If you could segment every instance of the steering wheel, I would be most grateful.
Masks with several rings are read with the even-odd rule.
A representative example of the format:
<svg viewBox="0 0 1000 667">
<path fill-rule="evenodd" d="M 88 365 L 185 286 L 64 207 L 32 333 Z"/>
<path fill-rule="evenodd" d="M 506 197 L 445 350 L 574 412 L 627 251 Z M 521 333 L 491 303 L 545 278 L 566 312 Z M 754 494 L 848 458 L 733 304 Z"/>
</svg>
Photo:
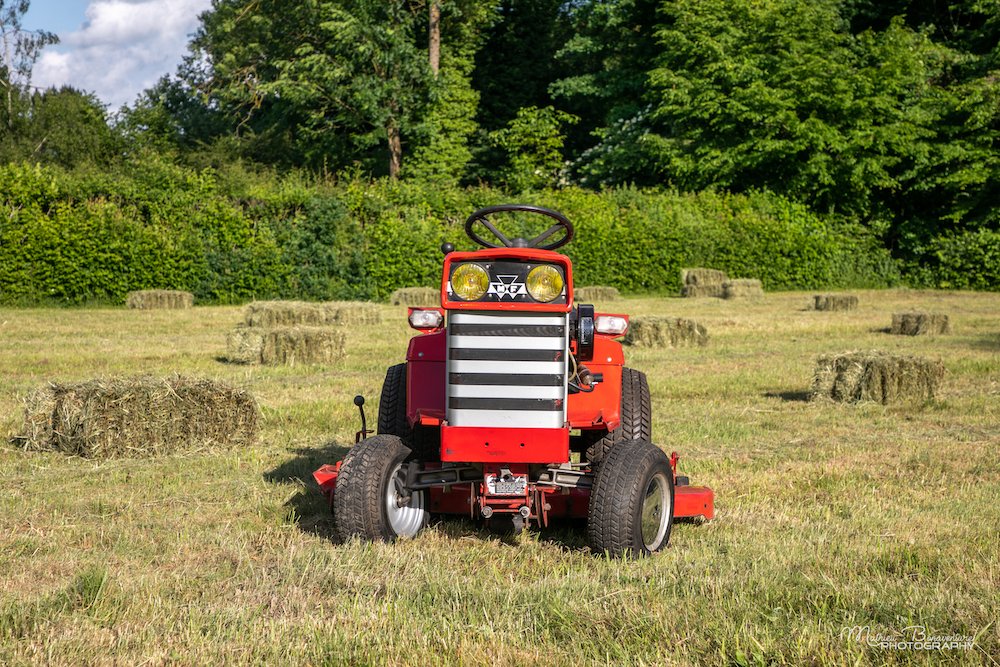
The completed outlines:
<svg viewBox="0 0 1000 667">
<path fill-rule="evenodd" d="M 484 247 L 491 248 L 507 247 L 512 248 L 533 248 L 552 250 L 567 244 L 574 236 L 573 224 L 562 214 L 553 210 L 537 206 L 517 204 L 506 204 L 485 207 L 477 210 L 468 217 L 465 224 L 465 230 L 470 239 Z M 553 219 L 557 222 L 540 234 L 529 240 L 520 237 L 508 238 L 487 218 L 491 215 L 503 212 L 523 212 L 539 214 Z M 474 228 L 477 222 L 487 229 L 500 243 L 494 243 L 479 236 Z M 564 233 L 555 241 L 542 245 L 550 237 L 560 231 Z"/>
</svg>

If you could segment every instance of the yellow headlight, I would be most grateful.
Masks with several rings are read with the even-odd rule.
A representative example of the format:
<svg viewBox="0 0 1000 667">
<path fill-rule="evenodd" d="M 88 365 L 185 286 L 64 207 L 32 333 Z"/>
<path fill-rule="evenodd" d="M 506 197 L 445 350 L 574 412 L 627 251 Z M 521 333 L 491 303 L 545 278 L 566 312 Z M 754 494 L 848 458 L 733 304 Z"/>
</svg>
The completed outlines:
<svg viewBox="0 0 1000 667">
<path fill-rule="evenodd" d="M 462 300 L 471 301 L 478 300 L 484 296 L 489 286 L 489 277 L 487 271 L 480 265 L 473 263 L 466 263 L 457 267 L 451 277 L 451 285 L 453 293 Z"/>
<path fill-rule="evenodd" d="M 564 281 L 558 270 L 549 264 L 536 267 L 529 272 L 526 281 L 527 290 L 536 301 L 549 302 L 561 295 L 564 285 Z"/>
</svg>

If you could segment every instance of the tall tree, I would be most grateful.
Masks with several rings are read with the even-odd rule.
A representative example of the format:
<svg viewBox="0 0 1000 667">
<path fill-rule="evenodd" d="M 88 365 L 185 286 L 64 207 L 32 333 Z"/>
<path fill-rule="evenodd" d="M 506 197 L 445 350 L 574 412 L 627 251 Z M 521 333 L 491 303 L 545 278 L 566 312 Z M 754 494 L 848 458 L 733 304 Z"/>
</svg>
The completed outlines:
<svg viewBox="0 0 1000 667">
<path fill-rule="evenodd" d="M 924 101 L 945 53 L 925 36 L 895 24 L 884 33 L 867 33 L 860 41 L 852 36 L 838 0 L 741 2 L 680 0 L 663 4 L 664 22 L 659 35 L 663 49 L 659 67 L 651 73 L 655 89 L 656 147 L 661 178 L 687 190 L 718 186 L 734 190 L 766 188 L 809 203 L 820 211 L 833 211 L 867 218 L 877 213 L 878 193 L 896 188 L 902 163 L 923 151 L 932 132 L 927 123 Z"/>
<path fill-rule="evenodd" d="M 572 33 L 556 54 L 560 77 L 549 85 L 549 92 L 562 108 L 578 117 L 581 121 L 567 134 L 568 145 L 576 176 L 589 185 L 629 181 L 647 185 L 655 183 L 655 176 L 641 155 L 642 145 L 637 139 L 648 129 L 648 73 L 655 65 L 660 51 L 655 35 L 658 0 L 582 0 L 568 4 Z"/>
<path fill-rule="evenodd" d="M 220 0 L 205 16 L 193 46 L 209 62 L 208 91 L 233 113 L 237 129 L 258 141 L 263 135 L 293 145 L 304 163 L 317 167 L 340 163 L 382 145 L 389 176 L 396 177 L 401 171 L 405 138 L 420 116 L 427 99 L 429 68 L 423 42 L 426 7 L 404 0 L 311 0 L 293 8 L 281 0 Z"/>
<path fill-rule="evenodd" d="M 0 37 L 2 49 L 0 67 L 0 85 L 4 90 L 4 123 L 9 131 L 13 130 L 15 121 L 15 106 L 22 96 L 29 94 L 32 71 L 43 48 L 48 45 L 58 43 L 58 37 L 53 33 L 42 30 L 30 31 L 23 28 L 22 20 L 30 5 L 30 0 L 0 0 Z"/>
<path fill-rule="evenodd" d="M 494 13 L 494 3 L 473 0 L 430 1 L 430 21 L 428 39 L 429 64 L 432 78 L 429 84 L 428 103 L 410 135 L 412 158 L 404 173 L 422 180 L 457 182 L 465 177 L 472 155 L 471 144 L 479 128 L 476 117 L 481 95 L 473 88 L 471 79 L 477 50 L 481 43 L 481 35 Z M 439 48 L 435 67 L 435 41 Z"/>
</svg>

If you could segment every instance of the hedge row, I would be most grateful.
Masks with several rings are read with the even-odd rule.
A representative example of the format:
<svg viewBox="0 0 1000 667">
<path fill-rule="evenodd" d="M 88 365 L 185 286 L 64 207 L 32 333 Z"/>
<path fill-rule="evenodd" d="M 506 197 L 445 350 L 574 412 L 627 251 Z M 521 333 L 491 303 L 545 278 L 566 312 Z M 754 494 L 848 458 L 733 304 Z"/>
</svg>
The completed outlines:
<svg viewBox="0 0 1000 667">
<path fill-rule="evenodd" d="M 408 183 L 348 181 L 311 183 L 294 176 L 285 178 L 193 172 L 153 159 L 136 164 L 128 173 L 70 172 L 24 165 L 0 166 L 0 303 L 122 301 L 129 290 L 156 288 L 191 290 L 201 302 L 231 303 L 264 298 L 337 299 L 383 299 L 399 286 L 435 285 L 440 280 L 440 244 L 448 239 L 461 249 L 472 249 L 461 225 L 474 208 L 509 200 L 500 190 L 433 188 Z M 578 283 L 612 285 L 626 292 L 677 292 L 681 266 L 712 266 L 735 276 L 760 278 L 767 289 L 808 289 L 888 286 L 900 280 L 894 262 L 864 229 L 825 222 L 800 206 L 766 193 L 743 196 L 708 193 L 693 195 L 621 189 L 599 193 L 568 189 L 537 193 L 528 202 L 559 209 L 577 224 L 577 236 L 565 250 L 573 260 Z"/>
</svg>

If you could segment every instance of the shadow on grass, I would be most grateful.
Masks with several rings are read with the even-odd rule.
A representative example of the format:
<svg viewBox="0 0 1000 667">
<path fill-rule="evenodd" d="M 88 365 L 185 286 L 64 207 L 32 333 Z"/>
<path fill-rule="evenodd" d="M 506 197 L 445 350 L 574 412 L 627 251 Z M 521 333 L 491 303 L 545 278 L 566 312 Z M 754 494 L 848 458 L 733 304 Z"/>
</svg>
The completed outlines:
<svg viewBox="0 0 1000 667">
<path fill-rule="evenodd" d="M 777 398 L 787 402 L 808 402 L 810 398 L 810 391 L 771 391 L 764 394 L 765 398 Z"/>
<path fill-rule="evenodd" d="M 243 360 L 233 359 L 227 356 L 223 355 L 219 355 L 214 357 L 213 356 L 213 360 L 219 363 L 227 365 L 236 366 L 247 366 L 252 365 L 248 362 Z"/>
<path fill-rule="evenodd" d="M 322 465 L 340 460 L 346 455 L 349 447 L 335 441 L 330 441 L 316 447 L 304 447 L 293 450 L 292 457 L 262 475 L 265 481 L 275 484 L 295 483 L 305 486 L 294 495 L 285 504 L 299 529 L 307 533 L 336 542 L 331 512 L 326 497 L 321 494 L 311 474 Z"/>
<path fill-rule="evenodd" d="M 312 477 L 312 473 L 322 465 L 343 459 L 350 447 L 332 440 L 317 447 L 305 447 L 294 450 L 291 457 L 273 469 L 263 473 L 264 481 L 275 484 L 296 484 L 302 487 L 284 505 L 300 530 L 337 544 L 341 543 L 335 532 L 331 510 Z M 511 547 L 518 547 L 520 538 L 514 531 L 510 521 L 495 520 L 489 525 L 474 521 L 467 515 L 431 514 L 431 524 L 437 526 L 453 539 L 472 538 L 487 540 L 496 540 Z M 565 552 L 580 552 L 586 550 L 588 546 L 585 520 L 552 517 L 547 528 L 530 527 L 531 533 L 536 534 L 539 541 L 556 547 Z"/>
<path fill-rule="evenodd" d="M 1000 333 L 993 333 L 979 336 L 971 343 L 974 348 L 990 351 L 1000 351 Z"/>
</svg>

